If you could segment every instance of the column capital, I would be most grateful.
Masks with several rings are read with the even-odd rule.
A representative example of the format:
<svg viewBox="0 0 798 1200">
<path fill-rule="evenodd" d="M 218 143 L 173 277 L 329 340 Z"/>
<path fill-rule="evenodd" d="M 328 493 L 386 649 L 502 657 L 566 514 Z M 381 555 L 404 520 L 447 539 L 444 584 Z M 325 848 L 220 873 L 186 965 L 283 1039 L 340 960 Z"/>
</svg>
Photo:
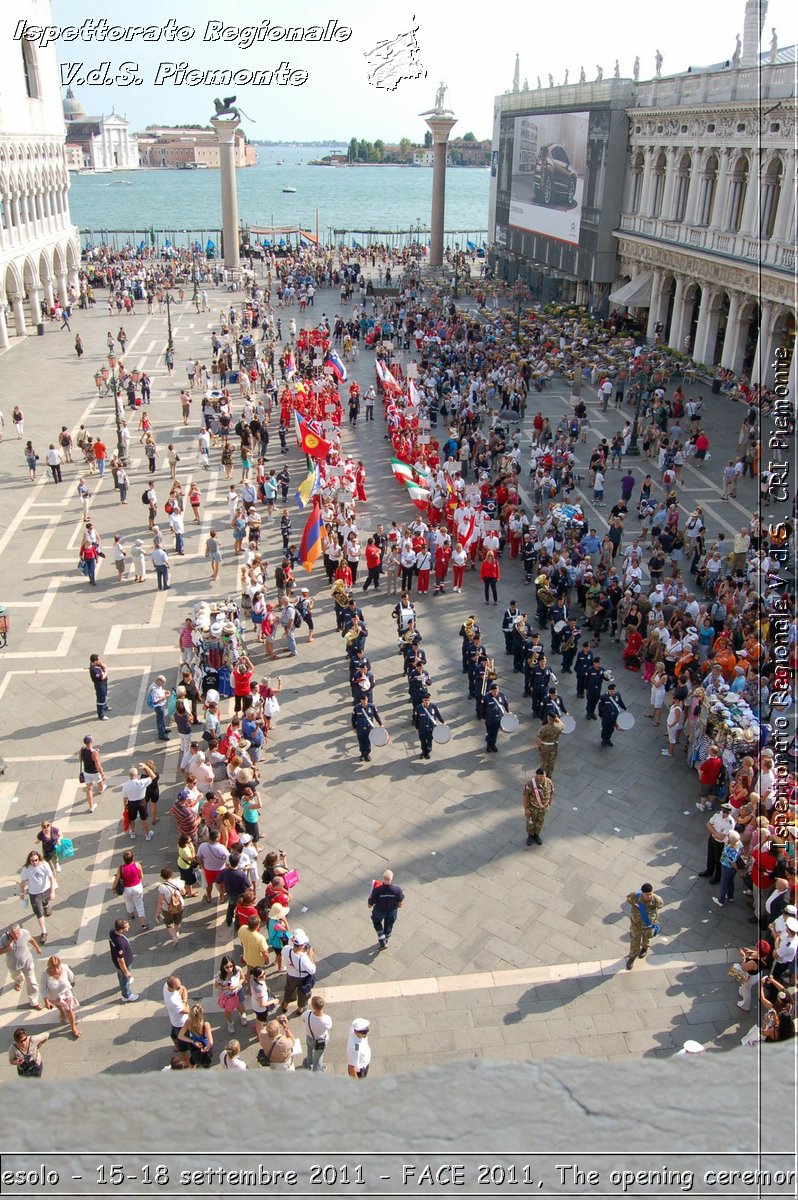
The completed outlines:
<svg viewBox="0 0 798 1200">
<path fill-rule="evenodd" d="M 241 123 L 239 118 L 226 119 L 212 118 L 210 122 L 215 131 L 220 142 L 232 143 L 234 135 Z"/>
<path fill-rule="evenodd" d="M 434 145 L 447 143 L 452 129 L 457 122 L 456 118 L 448 116 L 431 116 L 424 119 L 431 132 Z"/>
</svg>

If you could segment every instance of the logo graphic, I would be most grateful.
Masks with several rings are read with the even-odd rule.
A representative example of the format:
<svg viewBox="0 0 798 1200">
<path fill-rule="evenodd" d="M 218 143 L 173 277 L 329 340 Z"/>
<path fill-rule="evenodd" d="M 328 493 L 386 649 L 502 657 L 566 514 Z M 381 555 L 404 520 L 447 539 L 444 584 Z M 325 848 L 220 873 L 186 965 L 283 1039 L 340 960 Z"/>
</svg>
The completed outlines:
<svg viewBox="0 0 798 1200">
<path fill-rule="evenodd" d="M 419 48 L 416 36 L 419 27 L 416 23 L 409 31 L 398 34 L 395 38 L 380 40 L 374 48 L 364 54 L 368 67 L 368 81 L 372 86 L 394 91 L 402 80 L 426 78 L 427 70 L 418 58 Z"/>
</svg>

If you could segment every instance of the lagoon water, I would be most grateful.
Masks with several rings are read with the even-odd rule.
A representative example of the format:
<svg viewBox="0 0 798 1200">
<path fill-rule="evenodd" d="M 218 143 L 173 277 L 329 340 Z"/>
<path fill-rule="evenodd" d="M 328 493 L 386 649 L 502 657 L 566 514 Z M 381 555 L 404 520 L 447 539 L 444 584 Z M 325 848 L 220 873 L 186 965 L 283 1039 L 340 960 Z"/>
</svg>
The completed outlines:
<svg viewBox="0 0 798 1200">
<path fill-rule="evenodd" d="M 330 168 L 308 166 L 309 160 L 330 152 L 330 145 L 315 146 L 258 146 L 259 165 L 237 171 L 239 218 L 247 226 L 297 226 L 315 232 L 317 208 L 320 240 L 328 241 L 331 229 L 400 231 L 407 236 L 413 227 L 429 228 L 433 169 L 396 166 L 373 166 Z M 92 175 L 72 175 L 69 198 L 72 217 L 80 229 L 94 232 L 81 240 L 99 242 L 102 230 L 146 230 L 150 229 L 173 231 L 176 245 L 186 240 L 180 231 L 197 229 L 213 237 L 220 224 L 220 187 L 218 170 L 163 170 L 155 169 Z M 450 168 L 447 172 L 445 229 L 468 231 L 479 245 L 487 227 L 490 174 L 488 168 Z M 284 194 L 285 187 L 296 188 L 296 194 Z M 354 236 L 363 245 L 370 239 Z"/>
</svg>

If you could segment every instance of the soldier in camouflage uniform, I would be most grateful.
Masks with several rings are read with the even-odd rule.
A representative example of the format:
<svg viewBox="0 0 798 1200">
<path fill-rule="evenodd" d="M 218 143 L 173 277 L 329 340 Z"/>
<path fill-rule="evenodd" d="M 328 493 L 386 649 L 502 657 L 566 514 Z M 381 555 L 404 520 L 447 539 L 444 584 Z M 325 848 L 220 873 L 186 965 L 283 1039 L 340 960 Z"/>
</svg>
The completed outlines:
<svg viewBox="0 0 798 1200">
<path fill-rule="evenodd" d="M 626 963 L 626 969 L 631 970 L 636 957 L 643 957 L 647 954 L 651 938 L 659 931 L 657 916 L 664 903 L 661 897 L 655 894 L 651 883 L 644 883 L 639 892 L 630 892 L 626 898 L 631 910 L 630 951 Z M 645 913 L 645 919 L 641 910 L 641 903 Z"/>
<path fill-rule="evenodd" d="M 539 767 L 536 771 L 535 776 L 525 784 L 523 792 L 523 803 L 525 815 L 527 836 L 527 845 L 534 843 L 541 845 L 540 831 L 543 827 L 546 815 L 553 801 L 553 783 L 548 777 L 543 767 Z"/>
<path fill-rule="evenodd" d="M 540 727 L 536 740 L 536 744 L 541 756 L 541 765 L 547 776 L 552 777 L 558 752 L 558 741 L 564 730 L 564 725 L 555 712 L 549 711 L 545 724 Z"/>
</svg>

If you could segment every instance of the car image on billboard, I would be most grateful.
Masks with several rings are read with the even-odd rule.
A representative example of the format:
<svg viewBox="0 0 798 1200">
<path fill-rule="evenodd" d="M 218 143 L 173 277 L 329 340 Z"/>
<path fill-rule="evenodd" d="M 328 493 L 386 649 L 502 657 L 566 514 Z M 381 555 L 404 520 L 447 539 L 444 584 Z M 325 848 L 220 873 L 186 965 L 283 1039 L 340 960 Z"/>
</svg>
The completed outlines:
<svg viewBox="0 0 798 1200">
<path fill-rule="evenodd" d="M 535 170 L 535 196 L 537 201 L 547 206 L 558 200 L 570 208 L 574 201 L 577 184 L 577 175 L 570 165 L 568 153 L 564 146 L 557 144 L 540 147 Z"/>
<path fill-rule="evenodd" d="M 513 227 L 537 233 L 571 244 L 578 244 L 586 169 L 586 156 L 589 113 L 536 114 L 515 118 L 510 207 L 510 223 Z"/>
</svg>

